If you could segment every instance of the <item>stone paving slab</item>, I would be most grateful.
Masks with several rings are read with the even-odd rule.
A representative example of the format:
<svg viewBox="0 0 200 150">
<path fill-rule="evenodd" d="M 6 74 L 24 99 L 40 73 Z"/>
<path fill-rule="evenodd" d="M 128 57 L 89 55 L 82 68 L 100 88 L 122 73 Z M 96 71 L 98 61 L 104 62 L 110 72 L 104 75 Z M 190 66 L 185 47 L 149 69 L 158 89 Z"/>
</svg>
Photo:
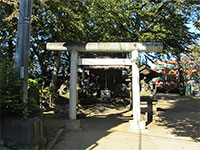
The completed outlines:
<svg viewBox="0 0 200 150">
<path fill-rule="evenodd" d="M 199 107 L 200 109 L 199 101 L 193 98 L 188 100 L 184 97 L 180 97 L 178 101 L 176 100 L 177 96 L 171 97 L 174 95 L 163 95 L 165 99 L 158 102 L 158 108 L 160 108 L 156 114 L 158 116 L 154 117 L 154 121 L 147 125 L 148 132 L 130 132 L 128 120 L 132 119 L 131 112 L 121 112 L 117 114 L 102 115 L 98 115 L 88 118 L 81 120 L 82 131 L 66 131 L 64 135 L 62 140 L 55 145 L 54 149 L 57 150 L 123 150 L 200 150 L 200 116 Z M 180 99 L 184 98 L 184 100 Z"/>
<path fill-rule="evenodd" d="M 103 150 L 154 150 L 190 150 L 188 149 L 196 150 L 200 149 L 200 142 L 194 142 L 191 138 L 187 137 L 177 137 L 174 135 L 170 134 L 170 130 L 166 129 L 161 126 L 157 126 L 155 122 L 151 123 L 148 127 L 149 132 L 143 133 L 138 132 L 138 133 L 131 132 L 127 129 L 129 129 L 129 122 L 123 122 L 123 120 L 117 119 L 117 114 L 115 117 L 97 118 L 96 117 L 88 118 L 82 122 L 82 127 L 83 125 L 82 131 L 69 131 L 65 132 L 63 140 L 58 143 L 57 144 L 54 149 L 57 150 Z"/>
</svg>

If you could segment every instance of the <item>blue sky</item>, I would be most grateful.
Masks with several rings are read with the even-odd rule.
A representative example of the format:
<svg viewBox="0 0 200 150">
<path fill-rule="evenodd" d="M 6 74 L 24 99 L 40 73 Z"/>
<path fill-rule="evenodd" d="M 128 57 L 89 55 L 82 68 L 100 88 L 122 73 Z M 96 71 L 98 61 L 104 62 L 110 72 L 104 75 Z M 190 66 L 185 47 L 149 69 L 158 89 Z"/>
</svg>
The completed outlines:
<svg viewBox="0 0 200 150">
<path fill-rule="evenodd" d="M 192 24 L 191 22 L 191 24 L 187 24 L 187 26 L 191 29 L 188 31 L 193 32 L 200 33 L 200 31 L 195 28 Z"/>
<path fill-rule="evenodd" d="M 191 22 L 191 24 L 187 24 L 187 26 L 191 29 L 189 30 L 190 32 L 199 33 L 200 35 L 200 30 L 196 29 L 192 24 Z M 198 41 L 200 44 L 200 39 Z"/>
</svg>

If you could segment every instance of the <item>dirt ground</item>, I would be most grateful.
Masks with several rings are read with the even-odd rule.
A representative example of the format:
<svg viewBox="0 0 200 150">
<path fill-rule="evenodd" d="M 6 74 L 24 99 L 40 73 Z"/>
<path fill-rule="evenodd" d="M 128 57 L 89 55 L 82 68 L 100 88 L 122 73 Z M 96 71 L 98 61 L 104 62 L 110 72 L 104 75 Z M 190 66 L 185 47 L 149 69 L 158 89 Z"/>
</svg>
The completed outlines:
<svg viewBox="0 0 200 150">
<path fill-rule="evenodd" d="M 156 103 L 157 110 L 153 117 L 153 121 L 146 126 L 153 132 L 155 133 L 164 132 L 160 130 L 165 130 L 171 135 L 177 137 L 181 137 L 189 139 L 195 143 L 200 143 L 200 97 L 187 97 L 181 96 L 174 94 L 156 94 L 154 99 L 158 100 L 157 105 Z M 94 120 L 93 124 L 98 124 L 98 122 L 94 117 L 108 116 L 109 119 L 119 117 L 121 117 L 120 123 L 125 122 L 133 118 L 131 116 L 131 111 L 128 111 L 128 107 L 121 107 L 116 109 L 114 106 L 115 105 L 103 104 L 90 105 L 86 110 L 85 108 L 86 115 L 86 119 L 80 119 L 84 122 L 87 119 L 88 122 Z M 65 119 L 54 119 L 53 114 L 44 115 L 44 124 L 45 132 L 48 142 L 52 141 L 56 134 L 60 129 L 65 127 Z M 58 144 L 64 139 L 63 134 L 59 139 L 57 143 Z"/>
<path fill-rule="evenodd" d="M 83 120 L 87 118 L 89 118 L 98 115 L 106 115 L 115 114 L 127 111 L 129 108 L 129 106 L 119 106 L 115 107 L 115 105 L 111 104 L 98 103 L 96 104 L 92 104 L 85 106 L 83 106 L 84 112 L 84 114 L 81 114 L 80 119 Z M 62 118 L 63 119 L 56 119 L 54 116 L 54 112 L 52 111 L 48 111 L 50 112 L 46 112 L 43 114 L 44 128 L 45 135 L 47 138 L 47 143 L 48 143 L 54 139 L 56 134 L 60 129 L 64 129 L 65 128 L 66 120 Z"/>
</svg>

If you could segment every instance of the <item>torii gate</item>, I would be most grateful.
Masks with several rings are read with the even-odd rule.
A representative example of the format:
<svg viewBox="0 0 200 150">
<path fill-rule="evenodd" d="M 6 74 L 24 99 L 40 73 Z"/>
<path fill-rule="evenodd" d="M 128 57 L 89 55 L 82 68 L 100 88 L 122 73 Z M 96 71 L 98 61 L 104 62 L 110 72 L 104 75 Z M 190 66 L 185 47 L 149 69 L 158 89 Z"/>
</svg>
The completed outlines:
<svg viewBox="0 0 200 150">
<path fill-rule="evenodd" d="M 82 59 L 79 63 L 90 65 L 131 65 L 132 67 L 132 94 L 133 114 L 133 120 L 130 120 L 130 129 L 133 130 L 142 130 L 146 128 L 145 123 L 145 122 L 141 120 L 140 95 L 139 74 L 138 59 L 138 55 L 139 51 L 148 52 L 161 52 L 163 49 L 163 44 L 158 42 L 154 43 L 146 42 L 141 43 L 137 42 L 97 42 L 99 43 L 91 42 L 83 44 L 69 44 L 62 42 L 57 42 L 55 43 L 47 43 L 47 50 L 70 51 L 71 51 L 70 77 L 70 89 L 69 112 L 69 119 L 73 121 L 77 120 L 76 116 L 77 94 L 77 63 L 78 65 L 77 57 L 77 53 L 80 52 L 131 52 L 132 54 L 132 58 L 130 59 L 95 59 L 89 59 Z"/>
</svg>

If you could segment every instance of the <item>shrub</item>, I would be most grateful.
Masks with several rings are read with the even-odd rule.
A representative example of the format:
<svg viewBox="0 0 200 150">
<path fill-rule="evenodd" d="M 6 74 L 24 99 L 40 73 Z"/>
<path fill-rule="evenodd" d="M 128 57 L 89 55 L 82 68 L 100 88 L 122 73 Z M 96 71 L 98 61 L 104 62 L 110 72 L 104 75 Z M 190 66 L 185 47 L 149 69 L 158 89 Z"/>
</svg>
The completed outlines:
<svg viewBox="0 0 200 150">
<path fill-rule="evenodd" d="M 0 117 L 6 118 L 10 117 L 21 118 L 33 117 L 35 114 L 39 109 L 39 105 L 33 97 L 29 97 L 28 102 L 29 103 L 24 103 L 21 101 L 20 100 L 20 90 L 21 80 L 16 78 L 14 66 L 15 65 L 15 61 L 4 58 L 5 59 L 1 59 L 0 64 L 0 104 L 1 110 Z"/>
</svg>

